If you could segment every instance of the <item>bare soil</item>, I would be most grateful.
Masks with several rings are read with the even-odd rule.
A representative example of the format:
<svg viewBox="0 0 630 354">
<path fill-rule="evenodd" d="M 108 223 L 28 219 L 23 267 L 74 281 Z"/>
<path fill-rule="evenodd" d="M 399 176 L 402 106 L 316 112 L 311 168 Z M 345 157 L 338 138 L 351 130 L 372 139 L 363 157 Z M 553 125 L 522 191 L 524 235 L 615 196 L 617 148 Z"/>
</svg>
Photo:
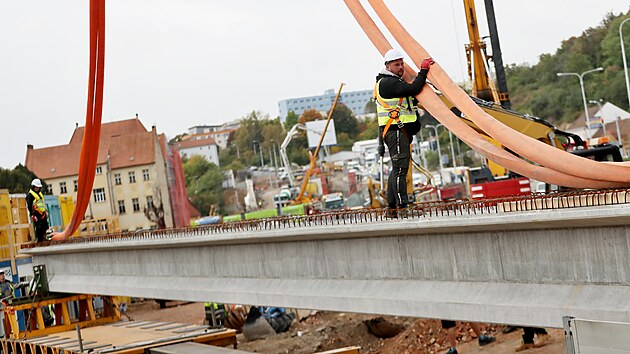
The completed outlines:
<svg viewBox="0 0 630 354">
<path fill-rule="evenodd" d="M 296 320 L 288 332 L 276 335 L 262 340 L 247 341 L 240 333 L 237 337 L 239 350 L 270 354 L 303 354 L 329 350 L 349 346 L 360 346 L 362 354 L 419 354 L 444 353 L 448 348 L 446 334 L 438 320 L 395 317 L 384 317 L 387 321 L 404 326 L 404 330 L 394 338 L 382 339 L 370 333 L 364 321 L 378 317 L 374 315 L 347 313 L 319 312 L 309 315 L 307 311 L 300 311 L 301 320 Z M 166 309 L 160 309 L 156 303 L 151 300 L 129 306 L 128 314 L 134 321 L 147 320 L 202 324 L 204 319 L 204 306 L 200 303 L 169 302 Z M 469 325 L 465 323 L 458 323 L 459 337 L 458 352 L 470 354 L 499 354 L 514 353 L 514 348 L 520 344 L 522 330 L 502 335 L 503 326 L 481 325 L 486 332 L 496 336 L 497 342 L 480 347 Z M 548 329 L 552 340 L 547 346 L 520 352 L 526 354 L 565 354 L 563 331 L 556 329 Z"/>
</svg>

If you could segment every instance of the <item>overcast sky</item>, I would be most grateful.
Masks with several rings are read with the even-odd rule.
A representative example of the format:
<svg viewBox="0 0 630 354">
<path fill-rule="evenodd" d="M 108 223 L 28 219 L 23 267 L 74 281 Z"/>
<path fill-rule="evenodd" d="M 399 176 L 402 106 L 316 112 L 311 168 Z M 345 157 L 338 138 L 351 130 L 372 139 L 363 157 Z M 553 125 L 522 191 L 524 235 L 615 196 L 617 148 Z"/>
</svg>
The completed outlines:
<svg viewBox="0 0 630 354">
<path fill-rule="evenodd" d="M 381 69 L 382 61 L 341 0 L 251 0 L 229 1 L 203 0 L 107 0 L 104 122 L 134 117 L 137 112 L 148 130 L 153 125 L 171 137 L 199 124 L 217 124 L 241 117 L 256 109 L 278 116 L 277 101 L 289 98 L 322 94 L 325 89 L 338 87 L 340 82 L 345 82 L 344 91 L 371 89 L 375 74 Z M 88 59 L 88 0 L 1 0 L 0 5 L 0 167 L 11 168 L 24 161 L 27 142 L 42 147 L 67 144 L 76 124 L 85 125 Z M 536 63 L 540 54 L 554 52 L 562 41 L 600 23 L 607 12 L 621 13 L 629 9 L 627 0 L 531 0 L 527 1 L 494 1 L 504 63 Z M 398 0 L 387 2 L 394 14 L 456 81 L 462 81 L 466 71 L 464 48 L 467 38 L 462 0 Z M 483 2 L 477 1 L 482 36 L 488 35 Z"/>
</svg>

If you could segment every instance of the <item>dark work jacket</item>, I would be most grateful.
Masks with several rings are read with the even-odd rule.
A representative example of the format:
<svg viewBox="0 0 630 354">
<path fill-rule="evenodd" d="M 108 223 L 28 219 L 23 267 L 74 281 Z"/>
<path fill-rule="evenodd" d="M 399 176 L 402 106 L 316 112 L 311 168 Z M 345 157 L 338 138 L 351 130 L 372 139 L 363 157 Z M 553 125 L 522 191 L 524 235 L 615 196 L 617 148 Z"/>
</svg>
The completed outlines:
<svg viewBox="0 0 630 354">
<path fill-rule="evenodd" d="M 379 87 L 379 93 L 382 97 L 387 99 L 404 97 L 414 97 L 411 104 L 415 106 L 419 103 L 415 98 L 421 91 L 425 84 L 428 71 L 429 70 L 423 69 L 418 74 L 412 83 L 408 83 L 401 78 L 385 70 L 378 74 L 375 81 L 381 80 Z M 405 123 L 405 131 L 412 137 L 418 133 L 421 129 L 418 112 L 416 111 L 417 120 L 412 123 Z M 395 131 L 399 129 L 396 124 L 391 124 L 388 131 Z M 382 137 L 382 129 L 385 127 L 379 127 L 379 137 Z M 406 100 L 403 100 L 403 105 L 407 105 Z"/>
</svg>

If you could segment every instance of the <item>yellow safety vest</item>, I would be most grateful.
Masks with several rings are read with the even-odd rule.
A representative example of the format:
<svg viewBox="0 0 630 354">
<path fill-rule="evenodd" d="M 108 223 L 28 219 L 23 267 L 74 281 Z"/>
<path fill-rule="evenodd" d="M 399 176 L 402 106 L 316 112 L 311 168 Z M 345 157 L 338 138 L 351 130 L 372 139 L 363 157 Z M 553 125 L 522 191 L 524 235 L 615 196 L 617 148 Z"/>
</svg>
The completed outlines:
<svg viewBox="0 0 630 354">
<path fill-rule="evenodd" d="M 386 99 L 379 95 L 379 86 L 382 79 L 381 79 L 374 85 L 374 91 L 373 98 L 376 103 L 378 122 L 379 126 L 385 126 L 383 137 L 390 126 L 395 120 L 399 127 L 406 123 L 416 122 L 417 118 L 415 111 L 415 107 L 412 106 L 413 99 L 412 97 L 400 98 L 392 98 Z M 406 108 L 402 103 L 407 103 Z"/>
<path fill-rule="evenodd" d="M 34 204 L 35 210 L 37 210 L 40 214 L 45 215 L 47 212 L 46 206 L 44 202 L 43 196 L 41 192 L 37 193 L 32 190 L 28 191 L 34 198 Z"/>
</svg>

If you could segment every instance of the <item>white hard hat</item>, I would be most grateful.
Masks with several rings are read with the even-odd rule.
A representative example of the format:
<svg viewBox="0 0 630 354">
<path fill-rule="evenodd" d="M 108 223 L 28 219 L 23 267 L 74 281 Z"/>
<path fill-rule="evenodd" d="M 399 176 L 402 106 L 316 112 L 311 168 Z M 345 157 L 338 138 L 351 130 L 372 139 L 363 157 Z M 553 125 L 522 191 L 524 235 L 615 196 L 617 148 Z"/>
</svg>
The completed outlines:
<svg viewBox="0 0 630 354">
<path fill-rule="evenodd" d="M 40 180 L 41 179 L 33 179 L 32 183 L 30 184 L 33 186 L 41 188 L 43 186 Z"/>
<path fill-rule="evenodd" d="M 404 57 L 402 53 L 396 49 L 390 49 L 385 53 L 384 58 L 385 63 L 389 63 L 388 62 L 400 59 L 403 59 Z"/>
</svg>

